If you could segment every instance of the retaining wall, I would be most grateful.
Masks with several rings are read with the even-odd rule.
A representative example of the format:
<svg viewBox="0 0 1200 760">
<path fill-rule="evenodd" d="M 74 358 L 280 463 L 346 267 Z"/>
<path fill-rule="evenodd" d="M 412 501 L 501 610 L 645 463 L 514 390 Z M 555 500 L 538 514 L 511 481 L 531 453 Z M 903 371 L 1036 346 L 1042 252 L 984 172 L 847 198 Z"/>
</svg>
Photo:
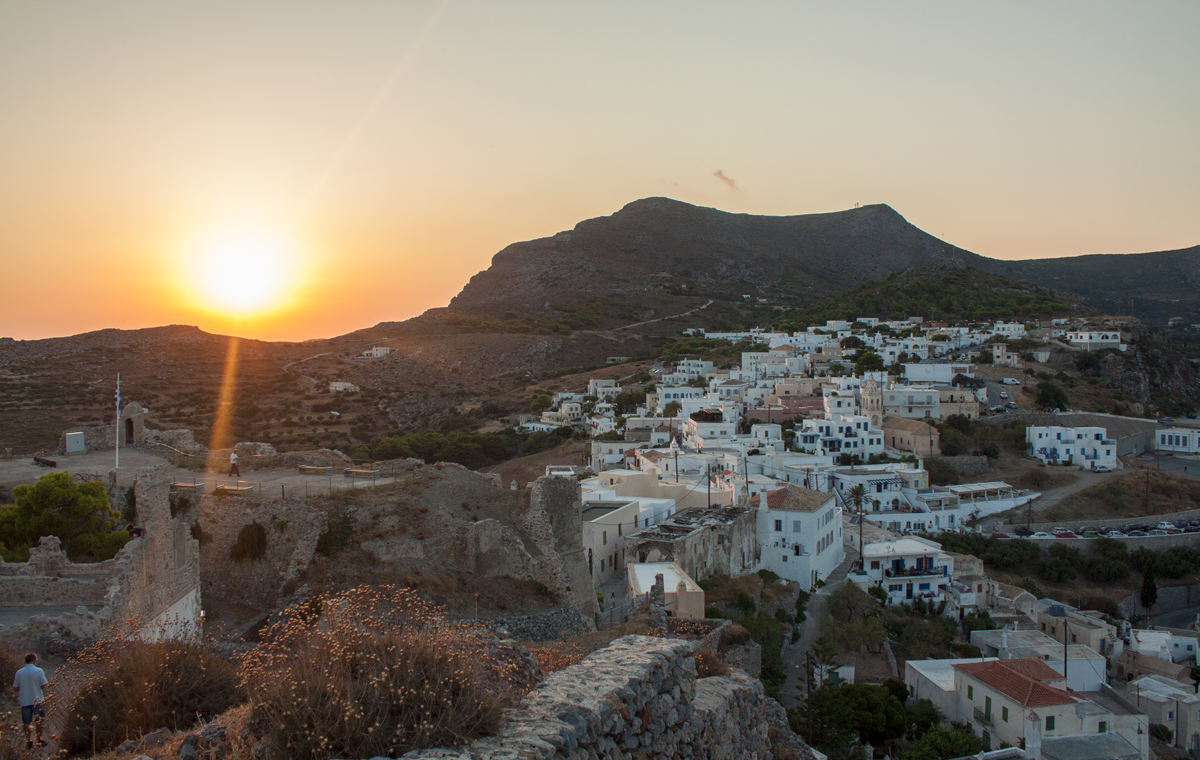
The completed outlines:
<svg viewBox="0 0 1200 760">
<path fill-rule="evenodd" d="M 936 457 L 937 460 L 950 466 L 957 472 L 961 474 L 972 475 L 979 475 L 985 473 L 988 469 L 988 461 L 986 456 L 977 456 L 963 455 L 961 456 L 944 456 Z"/>
<path fill-rule="evenodd" d="M 1129 537 L 1119 539 L 1131 552 L 1140 547 L 1144 547 L 1154 550 L 1162 550 L 1177 546 L 1190 546 L 1200 548 L 1200 533 L 1180 534 L 1164 536 Z M 1090 545 L 1097 539 L 1091 538 L 1065 539 L 1056 538 L 1044 539 L 1013 539 L 1017 540 L 1030 540 L 1042 545 L 1043 550 L 1053 543 L 1061 543 L 1079 548 L 1086 555 L 1090 550 Z"/>
<path fill-rule="evenodd" d="M 1104 528 L 1121 528 L 1129 525 L 1142 524 L 1155 525 L 1160 522 L 1165 521 L 1173 523 L 1178 520 L 1191 520 L 1200 519 L 1200 509 L 1165 514 L 1126 518 L 1118 518 L 1094 520 L 1076 520 L 1060 521 L 1052 523 L 1032 523 L 1029 528 L 1033 531 L 1049 531 L 1056 527 L 1064 527 L 1071 529 L 1087 527 Z M 1018 519 L 1005 524 L 1014 525 L 1021 525 L 1026 524 Z"/>
<path fill-rule="evenodd" d="M 771 732 L 777 741 L 792 746 L 800 759 L 811 760 L 812 752 L 789 730 L 782 708 L 764 694 L 761 683 L 736 671 L 732 675 L 696 679 L 694 656 L 696 642 L 640 636 L 625 636 L 570 667 L 553 673 L 506 715 L 506 724 L 500 734 L 461 748 L 414 751 L 402 756 L 414 760 L 475 760 L 624 757 L 641 758 L 771 758 Z"/>
</svg>

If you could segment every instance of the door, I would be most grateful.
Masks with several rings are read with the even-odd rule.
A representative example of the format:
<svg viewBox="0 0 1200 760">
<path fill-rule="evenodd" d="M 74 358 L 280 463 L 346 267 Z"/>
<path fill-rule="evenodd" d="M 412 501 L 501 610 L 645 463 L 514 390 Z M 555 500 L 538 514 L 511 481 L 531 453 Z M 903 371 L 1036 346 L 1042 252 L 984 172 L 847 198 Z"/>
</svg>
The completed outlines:
<svg viewBox="0 0 1200 760">
<path fill-rule="evenodd" d="M 906 599 L 913 600 L 913 583 L 910 582 L 906 584 Z"/>
</svg>

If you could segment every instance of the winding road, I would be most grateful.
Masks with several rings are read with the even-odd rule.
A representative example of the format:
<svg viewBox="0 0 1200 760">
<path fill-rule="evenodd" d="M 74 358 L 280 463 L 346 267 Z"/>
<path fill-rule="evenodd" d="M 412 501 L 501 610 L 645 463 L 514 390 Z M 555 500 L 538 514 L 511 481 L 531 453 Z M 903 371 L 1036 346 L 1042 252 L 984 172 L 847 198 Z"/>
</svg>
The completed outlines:
<svg viewBox="0 0 1200 760">
<path fill-rule="evenodd" d="M 676 318 L 687 316 L 701 310 L 705 309 L 713 303 L 711 299 L 703 305 L 682 313 L 663 317 L 614 328 L 612 331 L 623 330 Z"/>
</svg>

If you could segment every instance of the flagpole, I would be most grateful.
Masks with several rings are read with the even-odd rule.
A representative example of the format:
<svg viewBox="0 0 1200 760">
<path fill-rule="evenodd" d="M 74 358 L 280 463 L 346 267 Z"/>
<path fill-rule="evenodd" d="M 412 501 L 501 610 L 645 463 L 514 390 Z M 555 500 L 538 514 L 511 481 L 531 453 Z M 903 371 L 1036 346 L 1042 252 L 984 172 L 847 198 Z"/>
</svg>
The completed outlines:
<svg viewBox="0 0 1200 760">
<path fill-rule="evenodd" d="M 115 402 L 116 400 L 116 416 L 114 428 L 115 430 L 115 469 L 119 469 L 119 454 L 120 444 L 121 424 L 120 413 L 121 415 L 120 398 L 120 377 L 118 372 Z"/>
</svg>

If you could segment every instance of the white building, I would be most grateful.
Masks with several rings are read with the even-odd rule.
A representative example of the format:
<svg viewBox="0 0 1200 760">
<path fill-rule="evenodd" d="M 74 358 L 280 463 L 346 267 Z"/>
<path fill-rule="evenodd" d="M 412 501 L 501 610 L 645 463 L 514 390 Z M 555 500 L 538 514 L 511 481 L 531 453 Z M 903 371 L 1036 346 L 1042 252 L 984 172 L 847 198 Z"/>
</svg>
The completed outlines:
<svg viewBox="0 0 1200 760">
<path fill-rule="evenodd" d="M 833 495 L 791 485 L 751 498 L 750 505 L 757 510 L 757 532 L 760 548 L 759 569 L 767 569 L 785 579 L 797 582 L 805 589 L 813 587 L 817 581 L 828 577 L 844 559 L 842 535 L 842 513 Z"/>
<path fill-rule="evenodd" d="M 594 396 L 600 399 L 618 395 L 621 390 L 616 380 L 591 378 L 589 381 L 588 390 L 588 396 Z"/>
<path fill-rule="evenodd" d="M 1175 453 L 1194 454 L 1200 454 L 1200 430 L 1188 428 L 1168 428 L 1159 430 L 1155 437 L 1155 450 Z"/>
<path fill-rule="evenodd" d="M 950 384 L 957 373 L 972 377 L 972 365 L 967 363 L 931 363 L 927 364 L 903 364 L 904 378 L 911 384 L 929 383 L 938 384 Z"/>
<path fill-rule="evenodd" d="M 623 569 L 624 547 L 624 535 L 638 530 L 640 508 L 636 501 L 618 500 L 604 501 L 584 501 L 582 512 L 583 547 L 594 585 L 599 585 Z"/>
<path fill-rule="evenodd" d="M 342 392 L 355 393 L 360 391 L 360 387 L 352 383 L 341 381 L 331 381 L 329 385 L 329 390 L 332 392 Z"/>
<path fill-rule="evenodd" d="M 1066 336 L 1067 340 L 1073 345 L 1089 351 L 1097 351 L 1107 349 L 1126 350 L 1127 346 L 1121 342 L 1121 330 L 1107 330 L 1081 329 L 1083 330 L 1067 331 Z"/>
<path fill-rule="evenodd" d="M 390 347 L 379 346 L 375 346 L 363 352 L 362 357 L 376 359 L 385 357 L 393 351 Z"/>
<path fill-rule="evenodd" d="M 995 322 L 993 326 L 993 334 L 1001 336 L 1010 339 L 1015 339 L 1023 337 L 1027 334 L 1025 325 L 1021 323 L 1011 323 Z"/>
<path fill-rule="evenodd" d="M 807 453 L 821 455 L 834 455 L 847 454 L 851 456 L 857 455 L 864 460 L 873 455 L 882 454 L 884 449 L 884 435 L 882 430 L 870 428 L 870 419 L 864 416 L 846 415 L 834 415 L 826 420 L 806 419 L 801 421 L 800 429 L 796 433 L 795 446 Z"/>
<path fill-rule="evenodd" d="M 1078 427 L 1048 426 L 1032 426 L 1026 429 L 1026 440 L 1030 447 L 1030 454 L 1045 464 L 1075 464 L 1093 470 L 1100 467 L 1113 468 L 1117 461 L 1117 450 L 1116 441 L 1109 439 L 1105 428 L 1096 426 Z"/>
<path fill-rule="evenodd" d="M 883 391 L 883 410 L 885 414 L 893 415 L 906 419 L 921 419 L 928 417 L 936 420 L 940 418 L 940 391 L 930 386 L 895 386 Z"/>
<path fill-rule="evenodd" d="M 865 544 L 863 551 L 865 576 L 852 574 L 851 580 L 862 587 L 879 586 L 887 593 L 887 604 L 911 603 L 921 597 L 927 603 L 939 604 L 945 598 L 944 593 L 953 576 L 953 558 L 935 542 L 917 537 Z"/>
</svg>

